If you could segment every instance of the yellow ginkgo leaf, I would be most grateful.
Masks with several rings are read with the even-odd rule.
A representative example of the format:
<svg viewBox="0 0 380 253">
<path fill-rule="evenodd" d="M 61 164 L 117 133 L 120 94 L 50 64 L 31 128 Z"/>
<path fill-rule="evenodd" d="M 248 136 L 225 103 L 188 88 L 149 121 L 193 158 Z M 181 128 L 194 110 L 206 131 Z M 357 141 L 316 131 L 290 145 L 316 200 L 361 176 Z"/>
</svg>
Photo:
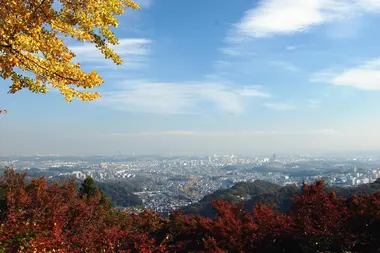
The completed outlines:
<svg viewBox="0 0 380 253">
<path fill-rule="evenodd" d="M 141 9 L 136 3 L 130 0 L 42 0 L 0 0 L 0 76 L 4 79 L 12 78 L 12 84 L 9 88 L 9 93 L 15 93 L 22 89 L 28 89 L 33 92 L 40 93 L 46 93 L 49 86 L 58 89 L 69 103 L 75 98 L 85 101 L 90 101 L 101 97 L 98 93 L 89 91 L 83 92 L 77 88 L 91 89 L 102 84 L 104 80 L 94 71 L 87 73 L 81 69 L 79 64 L 72 61 L 76 58 L 61 37 L 71 37 L 81 41 L 87 41 L 96 45 L 106 58 L 110 58 L 115 64 L 121 64 L 123 60 L 108 46 L 117 44 L 119 42 L 109 27 L 117 27 L 118 22 L 116 17 L 124 13 L 125 8 Z M 68 87 L 75 86 L 75 89 Z"/>
</svg>

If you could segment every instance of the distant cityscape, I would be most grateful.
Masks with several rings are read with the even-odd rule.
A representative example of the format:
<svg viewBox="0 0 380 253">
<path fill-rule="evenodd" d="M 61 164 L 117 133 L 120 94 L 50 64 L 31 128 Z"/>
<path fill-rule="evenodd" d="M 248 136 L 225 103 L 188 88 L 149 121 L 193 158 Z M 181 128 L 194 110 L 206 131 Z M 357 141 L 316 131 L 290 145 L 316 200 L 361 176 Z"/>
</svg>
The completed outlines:
<svg viewBox="0 0 380 253">
<path fill-rule="evenodd" d="M 299 186 L 304 182 L 312 182 L 322 177 L 328 184 L 341 187 L 350 187 L 366 183 L 371 183 L 380 177 L 380 158 L 372 157 L 347 157 L 291 156 L 274 155 L 253 157 L 234 155 L 225 155 L 215 154 L 211 156 L 107 156 L 70 157 L 50 156 L 24 157 L 0 157 L 0 168 L 12 167 L 18 171 L 26 171 L 31 176 L 44 176 L 51 180 L 64 177 L 76 178 L 82 180 L 89 176 L 100 182 L 125 182 L 138 186 L 139 190 L 134 193 L 142 199 L 144 207 L 160 212 L 164 212 L 182 207 L 198 201 L 208 194 L 220 189 L 226 189 L 238 182 L 245 181 L 253 181 L 258 179 L 282 185 L 293 184 Z"/>
</svg>

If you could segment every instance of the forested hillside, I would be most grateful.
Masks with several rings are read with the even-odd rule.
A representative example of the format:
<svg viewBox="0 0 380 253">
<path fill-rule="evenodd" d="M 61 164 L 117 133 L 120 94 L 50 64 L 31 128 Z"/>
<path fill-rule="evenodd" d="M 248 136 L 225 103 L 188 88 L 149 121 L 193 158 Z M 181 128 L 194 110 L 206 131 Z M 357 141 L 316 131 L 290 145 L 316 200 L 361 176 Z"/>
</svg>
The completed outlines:
<svg viewBox="0 0 380 253">
<path fill-rule="evenodd" d="M 126 183 L 122 182 L 116 182 L 110 181 L 112 182 L 95 182 L 96 186 L 98 186 L 106 195 L 110 197 L 113 206 L 127 207 L 132 206 L 141 206 L 142 204 L 142 200 L 136 195 L 132 192 L 132 186 Z"/>
<path fill-rule="evenodd" d="M 282 187 L 272 183 L 257 180 L 253 182 L 240 182 L 233 186 L 232 188 L 228 189 L 219 190 L 211 194 L 207 195 L 201 200 L 183 208 L 184 214 L 198 214 L 207 217 L 212 217 L 216 215 L 213 205 L 213 200 L 222 200 L 227 201 L 230 203 L 243 203 L 244 208 L 249 211 L 255 205 L 259 203 L 269 205 L 273 205 L 273 208 L 282 212 L 289 211 L 291 207 L 292 199 L 301 193 L 301 188 L 294 185 L 289 185 Z M 374 183 L 368 184 L 364 184 L 354 187 L 349 188 L 325 187 L 325 192 L 336 192 L 338 197 L 351 197 L 355 194 L 370 194 L 380 190 L 380 179 Z"/>
</svg>

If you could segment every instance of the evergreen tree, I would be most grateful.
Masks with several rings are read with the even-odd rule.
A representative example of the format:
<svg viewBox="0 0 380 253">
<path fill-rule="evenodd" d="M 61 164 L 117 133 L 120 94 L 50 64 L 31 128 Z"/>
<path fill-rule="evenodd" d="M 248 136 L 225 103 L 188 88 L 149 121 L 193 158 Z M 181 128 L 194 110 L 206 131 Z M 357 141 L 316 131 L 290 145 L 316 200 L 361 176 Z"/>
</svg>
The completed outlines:
<svg viewBox="0 0 380 253">
<path fill-rule="evenodd" d="M 0 185 L 0 219 L 2 218 L 6 211 L 6 199 L 8 188 L 6 186 Z"/>
<path fill-rule="evenodd" d="M 101 197 L 100 201 L 101 205 L 107 209 L 111 208 L 111 202 L 110 198 L 106 196 L 106 195 L 100 188 L 96 186 L 94 181 L 92 177 L 91 176 L 87 176 L 87 177 L 83 182 L 79 190 L 79 194 L 82 199 L 85 195 L 87 198 L 91 198 L 94 197 L 97 192 L 99 192 Z"/>
<path fill-rule="evenodd" d="M 89 198 L 93 197 L 98 189 L 97 188 L 95 185 L 94 181 L 91 176 L 87 176 L 87 177 L 83 182 L 79 190 L 80 197 L 82 198 L 85 196 L 87 196 Z"/>
</svg>

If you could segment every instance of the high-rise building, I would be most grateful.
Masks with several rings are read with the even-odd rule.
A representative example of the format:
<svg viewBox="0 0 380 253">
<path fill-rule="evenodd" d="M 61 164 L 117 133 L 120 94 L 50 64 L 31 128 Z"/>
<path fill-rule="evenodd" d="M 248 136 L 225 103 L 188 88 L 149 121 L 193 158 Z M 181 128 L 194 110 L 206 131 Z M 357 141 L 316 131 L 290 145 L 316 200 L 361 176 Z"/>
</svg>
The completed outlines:
<svg viewBox="0 0 380 253">
<path fill-rule="evenodd" d="M 275 162 L 277 157 L 276 156 L 275 152 L 270 159 L 270 162 Z"/>
<path fill-rule="evenodd" d="M 230 162 L 233 163 L 237 163 L 237 157 L 235 155 L 231 155 L 230 158 Z"/>
</svg>

